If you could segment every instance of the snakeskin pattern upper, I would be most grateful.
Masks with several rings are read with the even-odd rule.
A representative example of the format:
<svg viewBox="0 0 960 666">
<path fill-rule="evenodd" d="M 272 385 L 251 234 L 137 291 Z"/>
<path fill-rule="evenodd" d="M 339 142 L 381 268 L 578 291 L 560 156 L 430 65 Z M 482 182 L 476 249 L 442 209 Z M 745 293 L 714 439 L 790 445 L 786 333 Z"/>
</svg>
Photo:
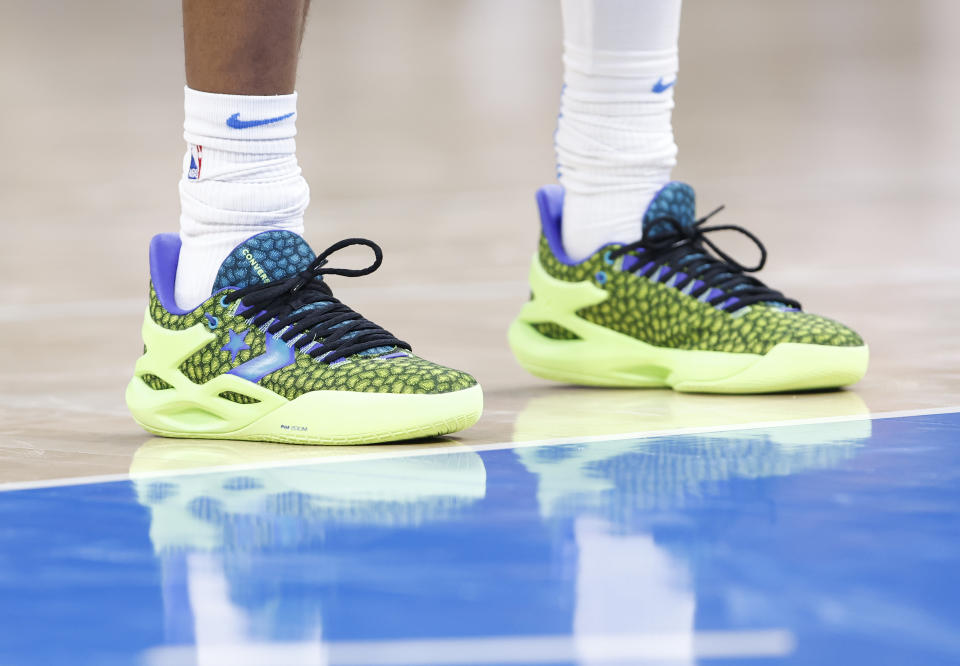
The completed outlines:
<svg viewBox="0 0 960 666">
<path fill-rule="evenodd" d="M 583 319 L 657 346 L 677 349 L 764 354 L 781 342 L 789 342 L 839 346 L 862 346 L 863 342 L 859 335 L 842 324 L 820 316 L 781 308 L 775 305 L 755 304 L 734 313 L 724 312 L 671 286 L 622 270 L 623 256 L 610 265 L 605 258 L 607 251 L 621 246 L 608 245 L 580 264 L 568 265 L 555 258 L 546 237 L 540 236 L 539 260 L 544 269 L 555 278 L 571 282 L 590 281 L 610 294 L 605 301 L 576 312 Z"/>
<path fill-rule="evenodd" d="M 306 269 L 316 255 L 302 237 L 289 231 L 275 230 L 260 233 L 248 239 L 231 252 L 220 266 L 213 288 L 215 292 L 228 287 L 238 288 L 285 278 Z"/>
<path fill-rule="evenodd" d="M 460 390 L 476 385 L 476 380 L 469 374 L 430 362 L 403 350 L 403 356 L 391 357 L 390 353 L 375 355 L 356 354 L 339 363 L 325 364 L 298 350 L 294 363 L 262 377 L 258 384 L 291 400 L 309 391 L 332 390 L 385 393 L 434 394 Z M 180 364 L 180 371 L 194 383 L 202 384 L 265 352 L 266 340 L 264 332 L 251 326 L 246 318 L 234 314 L 236 303 L 224 305 L 221 300 L 226 291 L 216 293 L 190 313 L 178 316 L 163 308 L 151 283 L 149 309 L 152 320 L 167 329 L 182 330 L 199 324 L 206 325 L 211 317 L 218 323 L 210 330 L 216 338 Z M 233 354 L 225 348 L 232 332 L 241 335 L 247 348 Z"/>
</svg>

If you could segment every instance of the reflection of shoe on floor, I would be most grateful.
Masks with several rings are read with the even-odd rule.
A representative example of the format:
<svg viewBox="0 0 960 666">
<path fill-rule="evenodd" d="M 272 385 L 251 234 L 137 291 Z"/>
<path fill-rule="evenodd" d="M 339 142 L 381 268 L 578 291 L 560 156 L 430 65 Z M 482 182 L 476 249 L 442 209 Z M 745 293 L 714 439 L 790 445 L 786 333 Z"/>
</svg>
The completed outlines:
<svg viewBox="0 0 960 666">
<path fill-rule="evenodd" d="M 795 395 L 717 396 L 686 394 L 660 390 L 619 390 L 567 387 L 555 387 L 528 401 L 515 420 L 513 439 L 518 442 L 568 437 L 584 437 L 649 432 L 687 428 L 744 425 L 836 417 L 865 417 L 834 424 L 833 432 L 847 432 L 854 438 L 869 436 L 870 431 L 869 410 L 861 398 L 853 391 L 836 391 Z M 796 427 L 776 429 L 776 437 L 796 437 L 800 431 Z"/>
<path fill-rule="evenodd" d="M 538 477 L 538 499 L 541 511 L 545 516 L 582 514 L 588 507 L 615 523 L 630 522 L 647 509 L 675 509 L 698 503 L 710 491 L 702 485 L 736 478 L 749 479 L 786 476 L 811 470 L 832 468 L 854 457 L 858 449 L 871 435 L 872 425 L 868 417 L 845 421 L 752 428 L 713 432 L 516 448 L 517 454 L 526 469 Z"/>
<path fill-rule="evenodd" d="M 180 243 L 177 234 L 156 235 L 150 249 L 151 277 L 150 303 L 142 328 L 145 347 L 125 396 L 134 418 L 148 431 L 162 436 L 256 440 L 309 444 L 358 444 L 443 435 L 474 425 L 482 410 L 482 391 L 472 376 L 416 357 L 408 345 L 338 301 L 322 278 L 326 274 L 363 275 L 380 266 L 381 252 L 372 242 L 354 239 L 338 243 L 316 258 L 302 238 L 288 231 L 270 231 L 253 236 L 236 248 L 221 266 L 211 297 L 193 310 L 178 310 L 173 297 Z M 368 270 L 326 268 L 326 257 L 341 248 L 358 244 L 369 246 L 378 258 Z"/>
<path fill-rule="evenodd" d="M 521 365 L 535 375 L 565 383 L 628 387 L 670 387 L 680 391 L 726 393 L 758 393 L 839 387 L 857 382 L 866 373 L 868 349 L 856 333 L 835 321 L 800 311 L 799 304 L 748 275 L 748 270 L 718 250 L 703 233 L 712 230 L 694 217 L 694 191 L 688 185 L 674 182 L 665 186 L 652 201 L 644 217 L 643 239 L 628 245 L 610 244 L 579 263 L 566 256 L 561 241 L 563 188 L 549 185 L 537 193 L 543 232 L 530 272 L 531 297 L 510 329 L 510 344 Z"/>
<path fill-rule="evenodd" d="M 225 547 L 239 549 L 280 544 L 291 535 L 291 519 L 318 524 L 406 526 L 453 518 L 464 508 L 486 496 L 486 473 L 480 455 L 458 444 L 433 445 L 434 454 L 368 459 L 355 449 L 322 450 L 256 442 L 157 439 L 149 440 L 135 453 L 130 471 L 140 503 L 151 510 L 151 538 L 157 551 L 169 548 L 211 550 Z M 357 455 L 344 455 L 339 452 L 357 451 Z M 275 523 L 280 531 L 264 527 Z M 254 529 L 239 529 L 242 524 Z"/>
</svg>

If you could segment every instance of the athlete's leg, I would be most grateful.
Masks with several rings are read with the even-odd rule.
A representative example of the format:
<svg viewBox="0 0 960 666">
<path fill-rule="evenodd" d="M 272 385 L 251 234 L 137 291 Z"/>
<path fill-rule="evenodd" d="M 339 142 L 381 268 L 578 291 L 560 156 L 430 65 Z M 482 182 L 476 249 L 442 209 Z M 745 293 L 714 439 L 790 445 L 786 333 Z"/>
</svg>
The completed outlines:
<svg viewBox="0 0 960 666">
<path fill-rule="evenodd" d="M 309 191 L 295 156 L 296 110 L 295 76 L 309 0 L 184 0 L 183 8 L 187 85 L 185 92 L 185 138 L 188 144 L 181 182 L 181 250 L 176 283 L 176 300 L 180 307 L 194 307 L 209 297 L 220 263 L 242 240 L 262 231 L 281 229 L 303 234 L 303 215 L 309 201 Z"/>
<path fill-rule="evenodd" d="M 240 95 L 283 95 L 293 93 L 301 42 L 310 0 L 183 0 L 183 13 L 186 77 L 188 87 L 198 91 Z"/>
<path fill-rule="evenodd" d="M 151 298 L 142 329 L 144 347 L 125 396 L 133 417 L 150 432 L 168 436 L 260 440 L 316 444 L 359 444 L 447 434 L 473 425 L 482 411 L 482 391 L 473 376 L 416 357 L 408 344 L 334 298 L 325 275 L 362 276 L 377 269 L 383 256 L 378 245 L 363 239 L 342 240 L 316 256 L 301 235 L 309 193 L 297 163 L 294 140 L 296 112 L 295 75 L 307 0 L 184 0 L 184 14 L 188 86 L 185 90 L 185 136 L 188 146 L 180 187 L 182 210 L 180 234 L 158 234 L 151 243 Z M 368 269 L 342 269 L 328 265 L 330 254 L 357 244 L 369 247 L 376 257 Z"/>
<path fill-rule="evenodd" d="M 636 241 L 640 236 L 643 213 L 655 193 L 668 182 L 677 152 L 671 125 L 674 86 L 678 68 L 678 40 L 681 0 L 563 0 L 564 50 L 564 85 L 556 142 L 559 180 L 565 189 L 563 240 L 567 253 L 577 260 L 588 256 L 604 243 Z"/>
<path fill-rule="evenodd" d="M 668 182 L 676 153 L 671 127 L 672 94 L 676 77 L 680 0 L 563 0 L 565 85 L 556 141 L 560 186 L 547 186 L 538 193 L 543 232 L 530 275 L 532 297 L 510 329 L 510 343 L 521 364 L 536 375 L 565 382 L 617 386 L 669 386 L 679 390 L 730 393 L 800 390 L 841 386 L 858 381 L 866 370 L 868 351 L 859 335 L 835 321 L 802 312 L 799 303 L 748 275 L 759 268 L 744 267 L 721 251 L 704 234 L 713 230 L 695 217 L 695 191 L 686 183 Z"/>
</svg>

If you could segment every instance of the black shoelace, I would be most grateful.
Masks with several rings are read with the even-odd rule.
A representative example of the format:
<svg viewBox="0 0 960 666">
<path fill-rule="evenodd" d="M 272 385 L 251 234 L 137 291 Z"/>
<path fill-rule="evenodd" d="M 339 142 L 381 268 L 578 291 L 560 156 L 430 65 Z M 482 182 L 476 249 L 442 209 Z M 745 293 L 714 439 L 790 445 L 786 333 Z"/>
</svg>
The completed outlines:
<svg viewBox="0 0 960 666">
<path fill-rule="evenodd" d="M 658 281 L 667 282 L 673 276 L 681 273 L 686 275 L 673 286 L 683 289 L 699 280 L 703 283 L 688 293 L 698 298 L 712 289 L 720 289 L 723 293 L 704 301 L 715 307 L 728 300 L 733 301 L 718 308 L 730 312 L 755 303 L 777 303 L 800 310 L 800 303 L 767 286 L 757 279 L 747 274 L 762 270 L 768 254 L 761 241 L 745 228 L 733 225 L 702 226 L 705 222 L 725 207 L 721 206 L 688 227 L 669 217 L 663 217 L 653 221 L 653 226 L 667 225 L 671 231 L 662 237 L 653 239 L 645 238 L 610 252 L 611 260 L 631 253 L 639 260 L 630 270 L 634 273 L 653 261 L 652 274 L 659 272 Z M 760 249 L 761 257 L 756 266 L 744 266 L 717 247 L 705 234 L 718 231 L 737 231 L 748 237 Z M 716 256 L 709 254 L 711 249 Z"/>
<path fill-rule="evenodd" d="M 334 297 L 331 289 L 320 277 L 324 275 L 338 275 L 352 277 L 367 275 L 377 270 L 382 262 L 382 250 L 375 242 L 360 238 L 349 238 L 334 244 L 317 256 L 305 270 L 288 278 L 267 283 L 248 286 L 232 292 L 223 298 L 224 304 L 239 300 L 243 306 L 256 314 L 250 320 L 253 325 L 259 327 L 274 321 L 266 330 L 274 335 L 282 331 L 281 340 L 288 343 L 296 337 L 293 348 L 302 349 L 314 342 L 320 343 L 308 352 L 314 358 L 322 356 L 328 363 L 379 347 L 398 347 L 411 351 L 411 345 L 400 340 L 378 325 L 364 318 Z M 331 268 L 325 267 L 332 253 L 353 245 L 363 245 L 373 250 L 375 259 L 372 265 L 361 269 Z"/>
</svg>

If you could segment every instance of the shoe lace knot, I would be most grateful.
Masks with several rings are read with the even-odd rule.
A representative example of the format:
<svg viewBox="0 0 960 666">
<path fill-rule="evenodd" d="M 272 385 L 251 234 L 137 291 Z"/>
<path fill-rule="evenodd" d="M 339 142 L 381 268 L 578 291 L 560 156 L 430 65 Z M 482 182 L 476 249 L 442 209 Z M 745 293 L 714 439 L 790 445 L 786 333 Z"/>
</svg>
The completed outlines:
<svg viewBox="0 0 960 666">
<path fill-rule="evenodd" d="M 357 277 L 371 274 L 381 266 L 383 257 L 382 249 L 375 242 L 361 238 L 348 238 L 335 243 L 322 252 L 302 271 L 284 279 L 248 286 L 229 293 L 223 299 L 224 304 L 240 301 L 236 314 L 244 314 L 251 324 L 278 338 L 295 349 L 303 351 L 316 359 L 330 363 L 337 362 L 359 353 L 373 354 L 394 348 L 411 349 L 409 344 L 400 340 L 378 325 L 366 319 L 334 297 L 331 289 L 323 279 L 324 274 Z M 328 267 L 330 255 L 351 246 L 369 247 L 374 252 L 374 262 L 367 267 L 356 269 Z"/>
</svg>

